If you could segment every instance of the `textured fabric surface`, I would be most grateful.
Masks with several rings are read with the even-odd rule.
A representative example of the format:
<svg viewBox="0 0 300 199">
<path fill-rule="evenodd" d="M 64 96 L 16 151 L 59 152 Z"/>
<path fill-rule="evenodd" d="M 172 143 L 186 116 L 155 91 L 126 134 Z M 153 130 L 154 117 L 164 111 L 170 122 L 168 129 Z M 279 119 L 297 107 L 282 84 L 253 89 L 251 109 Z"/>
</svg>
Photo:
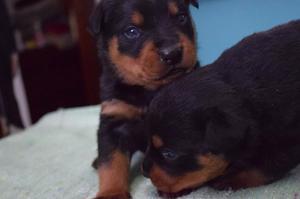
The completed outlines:
<svg viewBox="0 0 300 199">
<path fill-rule="evenodd" d="M 96 155 L 96 131 L 98 124 L 98 119 L 99 107 L 88 107 L 84 108 L 61 110 L 47 115 L 41 119 L 39 123 L 22 133 L 17 135 L 12 136 L 0 141 L 0 199 L 79 199 L 92 198 L 95 194 L 97 190 L 97 174 L 90 166 L 91 162 Z M 264 198 L 272 199 L 300 199 L 300 166 L 288 176 L 284 179 L 270 185 L 252 189 L 247 189 L 235 192 L 229 191 L 216 191 L 208 187 L 204 187 L 181 199 L 254 199 Z M 138 170 L 141 155 L 137 154 L 134 158 L 132 165 L 131 191 L 134 199 L 153 198 L 158 198 L 155 190 L 150 181 L 139 175 Z"/>
</svg>

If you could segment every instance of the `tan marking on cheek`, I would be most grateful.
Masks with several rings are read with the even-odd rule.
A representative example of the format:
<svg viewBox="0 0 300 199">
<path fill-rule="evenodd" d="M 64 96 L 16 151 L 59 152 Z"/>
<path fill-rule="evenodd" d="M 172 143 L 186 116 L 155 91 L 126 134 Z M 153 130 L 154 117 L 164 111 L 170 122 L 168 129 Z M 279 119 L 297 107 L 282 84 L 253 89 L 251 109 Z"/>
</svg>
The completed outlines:
<svg viewBox="0 0 300 199">
<path fill-rule="evenodd" d="M 149 41 L 145 43 L 139 54 L 138 58 L 133 58 L 123 54 L 119 52 L 119 46 L 117 37 L 113 37 L 109 43 L 109 55 L 113 64 L 115 65 L 118 75 L 122 78 L 125 83 L 132 85 L 139 85 L 149 89 L 155 89 L 160 86 L 167 83 L 165 80 L 159 81 L 154 80 L 163 73 L 165 69 L 161 62 L 158 53 L 157 55 L 157 50 L 153 42 Z"/>
<path fill-rule="evenodd" d="M 155 135 L 152 137 L 152 142 L 155 148 L 159 148 L 163 146 L 164 145 L 162 140 L 159 136 Z"/>
<path fill-rule="evenodd" d="M 197 53 L 196 48 L 195 41 L 192 41 L 186 36 L 182 33 L 178 33 L 180 39 L 180 43 L 183 48 L 183 56 L 182 65 L 187 68 L 191 68 L 190 69 L 194 67 L 197 61 Z"/>
<path fill-rule="evenodd" d="M 139 117 L 144 113 L 143 109 L 127 103 L 123 101 L 115 99 L 111 99 L 113 100 L 103 102 L 101 105 L 101 114 L 105 116 L 111 116 L 119 118 L 131 119 L 135 119 Z"/>
<path fill-rule="evenodd" d="M 134 11 L 131 18 L 132 19 L 132 23 L 137 26 L 139 26 L 143 25 L 144 21 L 144 19 L 143 15 L 139 12 L 138 11 Z"/>
<path fill-rule="evenodd" d="M 111 160 L 108 163 L 100 165 L 99 170 L 98 168 L 99 184 L 99 190 L 98 197 L 103 196 L 108 196 L 121 193 L 128 193 L 129 188 L 128 184 L 129 176 L 129 161 L 130 163 L 128 156 L 127 156 L 119 151 L 115 151 L 112 156 Z"/>
<path fill-rule="evenodd" d="M 169 175 L 164 171 L 156 165 L 154 165 L 150 172 L 150 177 L 152 181 L 159 190 L 166 192 L 176 193 L 184 189 L 191 188 L 202 185 L 202 184 L 223 174 L 228 166 L 229 162 L 216 155 L 208 154 L 204 156 L 200 156 L 198 160 L 201 167 L 198 171 L 189 172 L 181 176 L 174 177 Z"/>
<path fill-rule="evenodd" d="M 153 164 L 153 165 L 150 171 L 149 175 L 152 182 L 157 188 L 158 190 L 166 192 L 172 192 L 172 186 L 179 180 L 175 177 L 173 177 L 169 175 L 156 164 Z"/>
<path fill-rule="evenodd" d="M 173 1 L 172 1 L 168 3 L 168 9 L 171 14 L 174 15 L 178 14 L 179 10 L 177 3 Z"/>
</svg>

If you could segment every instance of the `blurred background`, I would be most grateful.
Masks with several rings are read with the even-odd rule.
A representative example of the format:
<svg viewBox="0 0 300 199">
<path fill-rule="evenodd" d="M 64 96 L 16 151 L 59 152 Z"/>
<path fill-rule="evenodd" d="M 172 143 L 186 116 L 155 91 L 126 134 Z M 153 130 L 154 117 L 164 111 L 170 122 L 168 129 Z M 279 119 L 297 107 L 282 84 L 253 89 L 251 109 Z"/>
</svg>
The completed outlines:
<svg viewBox="0 0 300 199">
<path fill-rule="evenodd" d="M 98 63 L 94 42 L 87 30 L 87 22 L 95 0 L 0 0 L 0 137 L 4 136 L 30 126 L 39 120 L 44 114 L 61 108 L 91 105 L 99 103 L 99 83 L 98 79 L 101 69 Z M 230 47 L 246 36 L 255 32 L 268 29 L 276 25 L 300 18 L 300 0 L 199 0 L 200 9 L 191 8 L 198 35 L 198 55 L 202 65 L 211 63 L 226 49 Z"/>
<path fill-rule="evenodd" d="M 230 47 L 248 35 L 260 31 L 266 30 L 280 24 L 286 23 L 291 20 L 300 19 L 300 0 L 199 0 L 199 9 L 191 7 L 192 14 L 195 22 L 198 35 L 198 56 L 202 65 L 208 64 L 212 62 L 226 49 Z"/>
<path fill-rule="evenodd" d="M 98 79 L 100 72 L 100 67 L 98 64 L 96 51 L 93 40 L 87 30 L 88 18 L 94 3 L 93 0 L 0 0 L 0 137 L 2 137 L 34 124 L 43 115 L 47 113 L 63 107 L 70 107 L 83 106 L 93 104 L 98 104 L 99 88 Z"/>
</svg>

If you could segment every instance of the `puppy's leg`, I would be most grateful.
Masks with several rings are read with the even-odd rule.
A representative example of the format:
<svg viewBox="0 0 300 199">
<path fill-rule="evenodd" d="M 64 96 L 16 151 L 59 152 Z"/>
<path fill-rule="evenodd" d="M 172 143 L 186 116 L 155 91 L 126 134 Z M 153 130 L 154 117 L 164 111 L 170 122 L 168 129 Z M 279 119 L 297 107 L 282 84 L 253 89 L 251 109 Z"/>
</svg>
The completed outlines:
<svg viewBox="0 0 300 199">
<path fill-rule="evenodd" d="M 123 125 L 122 124 L 118 124 L 110 118 L 103 118 L 100 126 L 100 130 L 98 134 L 99 155 L 98 160 L 99 193 L 97 195 L 98 198 L 106 199 L 111 198 L 121 199 L 129 198 L 129 189 L 128 182 L 129 170 L 130 158 L 129 149 L 126 148 L 127 142 L 126 137 L 122 136 L 122 132 L 119 132 L 117 128 Z M 128 132 L 123 132 L 125 134 Z"/>
<path fill-rule="evenodd" d="M 98 146 L 99 152 L 98 163 L 99 185 L 99 193 L 97 194 L 97 198 L 106 199 L 114 198 L 115 199 L 126 199 L 130 198 L 128 181 L 129 175 L 130 158 L 132 153 L 136 150 L 134 141 L 136 141 L 134 138 L 135 125 L 140 113 L 140 109 L 121 101 L 113 100 L 114 101 L 107 102 L 102 105 L 101 120 L 100 128 L 98 134 Z"/>
</svg>

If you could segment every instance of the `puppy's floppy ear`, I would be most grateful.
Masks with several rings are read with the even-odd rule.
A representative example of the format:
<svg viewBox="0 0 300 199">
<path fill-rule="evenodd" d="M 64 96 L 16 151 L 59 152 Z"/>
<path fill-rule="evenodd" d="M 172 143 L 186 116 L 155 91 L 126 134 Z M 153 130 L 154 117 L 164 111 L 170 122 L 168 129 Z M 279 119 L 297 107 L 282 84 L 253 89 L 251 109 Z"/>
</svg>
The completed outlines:
<svg viewBox="0 0 300 199">
<path fill-rule="evenodd" d="M 89 28 L 88 26 L 89 31 L 92 35 L 96 36 L 100 34 L 102 30 L 104 21 L 104 15 L 103 0 L 100 0 L 96 7 L 93 11 L 89 19 Z"/>
<path fill-rule="evenodd" d="M 237 117 L 232 114 L 226 112 L 217 107 L 213 107 L 206 110 L 202 113 L 206 119 L 204 142 L 203 144 L 207 147 L 223 153 L 230 156 L 236 152 L 236 149 L 240 148 L 243 143 L 246 136 L 247 131 L 248 127 L 248 123 Z"/>
<path fill-rule="evenodd" d="M 190 4 L 197 8 L 199 8 L 199 5 L 198 0 L 185 0 L 185 2 Z"/>
</svg>

